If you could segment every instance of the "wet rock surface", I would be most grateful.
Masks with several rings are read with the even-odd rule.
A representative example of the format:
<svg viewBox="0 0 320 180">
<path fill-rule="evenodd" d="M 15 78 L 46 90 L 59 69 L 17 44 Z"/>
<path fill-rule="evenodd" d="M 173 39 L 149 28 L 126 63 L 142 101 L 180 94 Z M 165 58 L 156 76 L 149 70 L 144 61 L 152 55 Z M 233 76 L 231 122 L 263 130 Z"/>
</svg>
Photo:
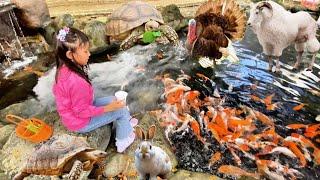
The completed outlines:
<svg viewBox="0 0 320 180">
<path fill-rule="evenodd" d="M 23 0 L 12 0 L 13 3 L 17 6 L 17 10 L 15 11 L 20 22 L 24 27 L 30 28 L 34 29 L 44 27 L 51 21 L 48 7 L 47 6 L 46 1 L 40 0 L 31 0 L 27 1 Z"/>
</svg>

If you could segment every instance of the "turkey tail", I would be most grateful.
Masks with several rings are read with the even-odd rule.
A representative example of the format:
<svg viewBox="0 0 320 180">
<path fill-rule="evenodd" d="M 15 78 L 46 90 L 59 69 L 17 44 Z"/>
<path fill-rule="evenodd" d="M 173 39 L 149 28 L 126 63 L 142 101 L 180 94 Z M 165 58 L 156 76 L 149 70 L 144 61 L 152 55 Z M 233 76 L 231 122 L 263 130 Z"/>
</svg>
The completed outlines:
<svg viewBox="0 0 320 180">
<path fill-rule="evenodd" d="M 245 11 L 241 10 L 239 5 L 234 1 L 236 0 L 214 0 L 216 1 L 209 0 L 209 1 L 201 5 L 198 9 L 196 13 L 196 19 L 202 19 L 213 18 L 214 24 L 221 26 L 224 32 L 224 33 L 229 39 L 234 40 L 239 40 L 243 38 L 246 27 L 246 20 L 247 22 Z"/>
</svg>

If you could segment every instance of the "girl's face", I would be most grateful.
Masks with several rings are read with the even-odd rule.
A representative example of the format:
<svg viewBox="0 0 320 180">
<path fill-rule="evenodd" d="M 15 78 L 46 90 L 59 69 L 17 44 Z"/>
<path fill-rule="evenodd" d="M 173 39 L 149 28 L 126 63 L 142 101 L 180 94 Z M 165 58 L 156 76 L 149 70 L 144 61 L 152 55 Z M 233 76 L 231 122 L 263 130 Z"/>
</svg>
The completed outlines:
<svg viewBox="0 0 320 180">
<path fill-rule="evenodd" d="M 81 45 L 75 50 L 76 51 L 72 53 L 72 57 L 73 57 L 72 59 L 80 65 L 87 65 L 90 54 L 89 47 L 89 43 L 86 43 Z"/>
</svg>

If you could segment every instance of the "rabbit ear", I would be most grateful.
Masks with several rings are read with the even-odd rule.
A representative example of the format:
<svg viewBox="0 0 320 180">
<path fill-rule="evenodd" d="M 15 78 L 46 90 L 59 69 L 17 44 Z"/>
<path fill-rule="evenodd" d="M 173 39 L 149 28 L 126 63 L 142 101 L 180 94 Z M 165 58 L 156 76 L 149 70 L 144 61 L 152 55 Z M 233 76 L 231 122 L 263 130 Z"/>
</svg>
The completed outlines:
<svg viewBox="0 0 320 180">
<path fill-rule="evenodd" d="M 147 139 L 150 140 L 152 140 L 153 139 L 155 135 L 156 127 L 157 126 L 153 125 L 149 128 L 148 132 L 148 136 Z"/>
<path fill-rule="evenodd" d="M 136 126 L 135 131 L 136 136 L 140 139 L 143 140 L 147 139 L 146 138 L 145 134 L 141 127 L 140 126 Z"/>
</svg>

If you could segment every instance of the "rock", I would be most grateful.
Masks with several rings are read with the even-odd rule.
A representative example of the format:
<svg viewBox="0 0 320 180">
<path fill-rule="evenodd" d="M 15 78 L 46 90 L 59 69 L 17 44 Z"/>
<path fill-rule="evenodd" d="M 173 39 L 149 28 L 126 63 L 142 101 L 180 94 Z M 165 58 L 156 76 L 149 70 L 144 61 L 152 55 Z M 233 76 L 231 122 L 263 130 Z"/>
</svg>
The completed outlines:
<svg viewBox="0 0 320 180">
<path fill-rule="evenodd" d="M 25 27 L 33 29 L 40 28 L 44 27 L 51 22 L 49 11 L 49 10 L 47 6 L 46 1 L 40 0 L 27 0 L 29 1 L 23 0 L 11 0 L 11 2 L 15 4 L 17 6 L 16 15 L 22 26 Z"/>
<path fill-rule="evenodd" d="M 217 180 L 222 179 L 218 177 L 210 174 L 202 173 L 193 172 L 184 170 L 178 170 L 175 174 L 169 177 L 170 180 L 182 180 L 180 179 L 187 180 L 204 180 L 202 179 L 211 180 Z"/>
<path fill-rule="evenodd" d="M 96 54 L 102 52 L 106 50 L 108 46 L 108 43 L 106 38 L 105 23 L 99 21 L 93 20 L 86 24 L 83 30 L 84 33 L 89 37 L 90 41 L 90 51 L 92 54 Z"/>
<path fill-rule="evenodd" d="M 58 31 L 58 27 L 55 21 L 51 21 L 47 26 L 43 27 L 44 32 L 43 30 L 42 35 L 43 35 L 45 39 L 48 44 L 53 45 L 54 41 L 54 36 L 57 31 Z"/>
<path fill-rule="evenodd" d="M 13 125 L 8 125 L 1 127 L 0 125 L 0 148 L 1 150 L 4 144 L 5 144 L 12 132 L 14 132 L 15 128 L 15 126 Z"/>
<path fill-rule="evenodd" d="M 182 15 L 177 5 L 173 4 L 166 6 L 162 9 L 161 13 L 163 17 L 165 23 L 174 28 L 177 32 L 183 29 L 188 26 L 188 20 L 182 16 Z"/>
<path fill-rule="evenodd" d="M 74 28 L 79 29 L 84 29 L 84 28 L 86 25 L 88 21 L 84 20 L 86 19 L 79 18 L 81 19 L 76 19 L 73 25 Z"/>
<path fill-rule="evenodd" d="M 74 23 L 74 19 L 72 15 L 68 14 L 62 14 L 64 15 L 57 16 L 54 21 L 55 21 L 55 22 L 57 26 L 58 30 L 64 27 L 65 26 L 72 27 Z"/>
<path fill-rule="evenodd" d="M 26 72 L 20 71 L 22 72 L 18 75 L 9 79 L 5 79 L 1 80 L 0 89 L 1 94 L 0 105 L 0 109 L 7 107 L 7 106 L 19 101 L 19 100 L 23 100 L 27 99 L 28 95 L 33 93 L 32 92 L 32 88 L 37 84 L 37 76 L 34 74 Z M 2 121 L 3 120 L 0 115 L 0 121 Z M 23 109 L 24 112 L 27 109 Z M 0 111 L 1 113 L 3 110 Z"/>
<path fill-rule="evenodd" d="M 134 165 L 134 158 L 132 155 L 122 154 L 114 152 L 114 153 L 108 156 L 112 156 L 107 160 L 107 167 L 105 171 L 105 176 L 109 178 L 115 177 L 121 173 L 122 173 L 128 177 L 138 176 Z"/>
</svg>

